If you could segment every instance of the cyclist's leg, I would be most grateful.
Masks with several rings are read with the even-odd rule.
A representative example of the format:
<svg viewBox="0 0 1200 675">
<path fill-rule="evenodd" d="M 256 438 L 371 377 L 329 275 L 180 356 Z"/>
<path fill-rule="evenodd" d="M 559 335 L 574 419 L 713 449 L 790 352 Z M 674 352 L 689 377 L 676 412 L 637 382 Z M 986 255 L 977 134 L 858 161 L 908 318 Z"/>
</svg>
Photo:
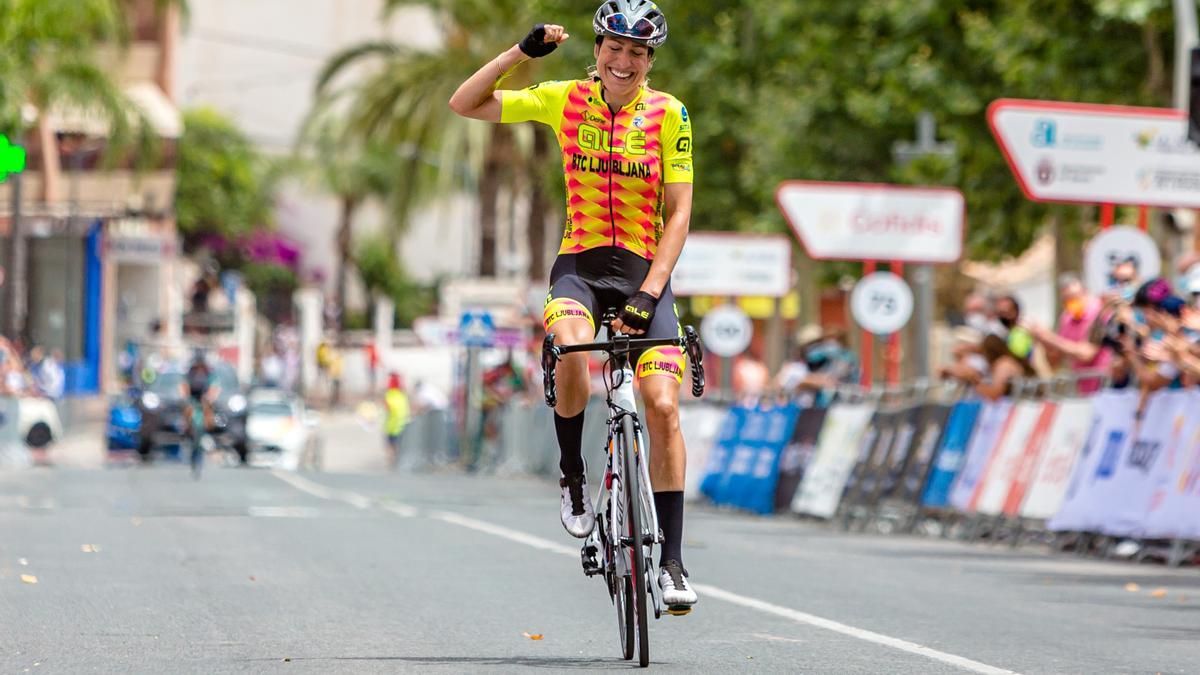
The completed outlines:
<svg viewBox="0 0 1200 675">
<path fill-rule="evenodd" d="M 589 394 L 589 376 L 586 354 L 568 354 L 562 358 L 556 369 L 558 400 L 554 414 L 555 429 L 560 451 L 560 516 L 565 529 L 576 538 L 585 538 L 593 531 L 595 524 L 594 509 L 587 496 L 588 492 L 582 450 L 584 412 Z M 595 337 L 595 301 L 591 289 L 575 272 L 572 258 L 561 257 L 556 261 L 551 277 L 551 286 L 544 313 L 544 326 L 548 332 L 553 332 L 559 345 L 583 344 Z"/>
<path fill-rule="evenodd" d="M 638 357 L 637 374 L 646 411 L 646 424 L 650 437 L 651 452 L 649 464 L 655 507 L 664 538 L 659 561 L 661 569 L 660 583 L 664 591 L 663 600 L 669 605 L 689 605 L 696 602 L 696 595 L 684 577 L 681 546 L 683 529 L 686 450 L 679 422 L 679 390 L 683 380 L 684 354 L 679 347 L 660 347 L 647 350 Z M 673 297 L 669 284 L 661 297 L 647 336 L 653 338 L 671 337 L 679 334 L 679 324 Z"/>
<path fill-rule="evenodd" d="M 544 326 L 547 332 L 553 332 L 559 345 L 583 344 L 592 341 L 596 335 L 595 318 L 597 309 L 595 295 L 586 282 L 576 273 L 573 256 L 561 256 L 556 261 L 551 274 L 551 285 L 544 311 Z M 565 477 L 583 473 L 581 449 L 584 410 L 590 393 L 587 354 L 570 354 L 563 356 L 556 370 L 558 400 L 554 413 L 556 432 L 560 448 L 560 468 Z"/>
</svg>

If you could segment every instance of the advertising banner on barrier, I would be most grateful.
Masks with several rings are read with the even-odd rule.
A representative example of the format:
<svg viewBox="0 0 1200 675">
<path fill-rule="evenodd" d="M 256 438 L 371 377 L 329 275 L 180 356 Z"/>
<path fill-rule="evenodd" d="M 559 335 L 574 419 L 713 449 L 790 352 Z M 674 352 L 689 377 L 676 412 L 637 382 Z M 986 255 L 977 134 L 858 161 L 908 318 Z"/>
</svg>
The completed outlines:
<svg viewBox="0 0 1200 675">
<path fill-rule="evenodd" d="M 1110 477 L 1117 462 L 1132 435 L 1135 411 L 1139 395 L 1137 390 L 1104 390 L 1093 398 L 1093 415 L 1091 427 L 1059 510 L 1047 522 L 1047 528 L 1053 531 L 1094 531 L 1093 504 L 1097 496 L 1096 483 Z"/>
<path fill-rule="evenodd" d="M 923 405 L 917 419 L 918 434 L 900 468 L 901 482 L 894 496 L 908 503 L 916 503 L 930 473 L 931 463 L 935 452 L 942 440 L 951 409 L 949 405 L 932 403 Z"/>
<path fill-rule="evenodd" d="M 727 438 L 723 433 L 721 445 L 725 448 L 724 454 L 728 459 L 718 480 L 705 492 L 715 503 L 729 505 L 765 514 L 773 512 L 775 490 L 778 474 L 779 459 L 785 445 L 791 438 L 799 408 L 793 405 L 778 407 L 740 407 L 733 409 L 739 412 L 741 418 L 736 435 Z"/>
<path fill-rule="evenodd" d="M 1060 507 L 1065 496 L 1072 470 L 1086 440 L 1092 421 L 1092 401 L 1088 399 L 1069 399 L 1058 403 L 1058 411 L 1047 435 L 1043 450 L 1023 499 L 1019 503 L 1019 516 L 1026 518 L 1043 520 L 1053 515 Z M 1014 494 L 1010 493 L 1010 503 L 1006 503 L 1005 513 L 1012 516 Z"/>
<path fill-rule="evenodd" d="M 1039 401 L 1020 401 L 1015 404 L 1002 436 L 998 440 L 967 510 L 985 515 L 999 515 L 1002 511 L 1005 500 L 1016 477 L 1035 431 L 1043 421 L 1043 413 L 1048 409 L 1053 414 L 1053 405 Z"/>
<path fill-rule="evenodd" d="M 1004 430 L 1013 409 L 1012 400 L 1001 399 L 984 404 L 963 460 L 961 468 L 950 491 L 948 504 L 958 510 L 967 512 L 996 444 Z"/>
<path fill-rule="evenodd" d="M 684 491 L 686 500 L 694 500 L 700 496 L 700 485 L 707 472 L 708 461 L 726 418 L 727 411 L 724 407 L 708 404 L 692 404 L 680 406 L 680 426 L 687 450 L 686 482 Z"/>
<path fill-rule="evenodd" d="M 1133 439 L 1128 445 L 1113 470 L 1106 499 L 1095 503 L 1098 507 L 1099 531 L 1111 536 L 1141 536 L 1154 494 L 1160 480 L 1169 472 L 1168 465 L 1187 440 L 1185 435 L 1189 426 L 1188 417 L 1195 417 L 1197 410 L 1185 407 L 1194 401 L 1189 392 L 1181 390 L 1163 390 L 1153 394 L 1147 402 L 1142 419 L 1135 421 Z"/>
<path fill-rule="evenodd" d="M 1192 411 L 1182 415 L 1183 424 L 1179 434 L 1172 436 L 1172 445 L 1168 446 L 1161 469 L 1157 477 L 1143 527 L 1143 536 L 1150 539 L 1165 538 L 1200 539 L 1200 413 L 1200 392 L 1191 391 L 1186 393 L 1179 412 Z"/>
<path fill-rule="evenodd" d="M 824 421 L 827 409 L 822 407 L 812 407 L 801 410 L 796 423 L 791 442 L 786 446 L 780 461 L 778 478 L 775 497 L 775 510 L 780 512 L 788 509 L 799 487 L 806 469 L 811 462 Z"/>
<path fill-rule="evenodd" d="M 715 502 L 718 501 L 718 488 L 722 485 L 723 479 L 739 437 L 740 432 L 749 411 L 743 407 L 732 407 L 727 412 L 708 457 L 703 479 L 700 484 L 700 492 Z"/>
<path fill-rule="evenodd" d="M 812 461 L 806 471 L 800 488 L 791 506 L 793 512 L 828 518 L 835 514 L 848 477 L 861 451 L 861 443 L 874 409 L 873 404 L 863 403 L 849 404 L 834 404 L 828 411 L 818 441 L 817 449 Z"/>
<path fill-rule="evenodd" d="M 932 464 L 921 501 L 922 506 L 930 508 L 942 508 L 948 504 L 950 489 L 961 468 L 966 451 L 982 409 L 982 403 L 978 401 L 963 401 L 954 405 L 950 412 L 945 431 Z"/>
<path fill-rule="evenodd" d="M 868 428 L 860 443 L 861 451 L 847 478 L 841 501 L 842 506 L 861 503 L 866 493 L 873 489 L 878 466 L 894 443 L 901 421 L 902 411 L 892 408 L 884 410 L 876 410 L 868 424 Z"/>
</svg>

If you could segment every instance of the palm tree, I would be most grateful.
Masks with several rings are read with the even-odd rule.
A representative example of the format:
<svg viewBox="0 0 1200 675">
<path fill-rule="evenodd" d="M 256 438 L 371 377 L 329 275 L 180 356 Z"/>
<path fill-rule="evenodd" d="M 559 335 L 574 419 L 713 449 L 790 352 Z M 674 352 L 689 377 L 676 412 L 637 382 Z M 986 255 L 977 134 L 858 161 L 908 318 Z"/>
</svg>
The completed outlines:
<svg viewBox="0 0 1200 675">
<path fill-rule="evenodd" d="M 301 135 L 299 152 L 308 154 L 295 163 L 300 171 L 316 178 L 318 183 L 339 200 L 339 221 L 336 239 L 338 267 L 335 273 L 337 306 L 341 310 L 339 316 L 340 327 L 344 327 L 346 318 L 345 309 L 347 279 L 353 262 L 353 218 L 360 206 L 369 198 L 393 198 L 404 191 L 394 189 L 402 177 L 399 169 L 402 159 L 388 148 L 378 143 L 364 144 L 345 132 L 345 120 L 328 115 L 317 115 L 307 120 Z"/>
<path fill-rule="evenodd" d="M 495 276 L 497 268 L 495 255 L 499 197 L 505 189 L 515 190 L 517 173 L 530 171 L 530 158 L 548 155 L 549 140 L 532 135 L 549 133 L 532 125 L 490 125 L 454 116 L 445 107 L 452 93 L 476 68 L 516 42 L 513 33 L 530 24 L 531 3 L 514 0 L 387 0 L 385 17 L 405 7 L 422 6 L 432 10 L 444 41 L 438 50 L 424 51 L 388 42 L 369 42 L 346 49 L 329 60 L 317 81 L 318 107 L 339 107 L 347 110 L 347 130 L 357 137 L 375 139 L 414 159 L 396 198 L 392 200 L 394 221 L 402 228 L 413 207 L 421 201 L 452 191 L 475 191 L 478 200 L 480 235 L 480 276 Z M 542 276 L 545 208 L 540 179 L 534 181 L 530 229 L 534 276 Z M 514 73 L 506 86 L 520 86 L 530 82 L 539 62 L 531 62 Z M 345 72 L 366 65 L 371 67 L 363 79 L 341 85 Z"/>
<path fill-rule="evenodd" d="M 140 151 L 150 151 L 156 144 L 150 125 L 115 82 L 113 76 L 97 64 L 96 57 L 101 48 L 114 45 L 122 50 L 129 42 L 129 29 L 125 4 L 117 0 L 9 0 L 0 4 L 0 129 L 17 138 L 23 137 L 32 127 L 37 132 L 43 164 L 43 199 L 50 200 L 57 196 L 49 192 L 61 171 L 57 140 L 50 116 L 53 110 L 66 108 L 97 116 L 109 126 L 107 153 L 110 160 L 136 147 Z M 29 104 L 36 113 L 31 125 L 23 108 Z M 151 152 L 138 152 L 139 159 L 150 159 Z M 170 3 L 158 0 L 160 8 Z"/>
</svg>

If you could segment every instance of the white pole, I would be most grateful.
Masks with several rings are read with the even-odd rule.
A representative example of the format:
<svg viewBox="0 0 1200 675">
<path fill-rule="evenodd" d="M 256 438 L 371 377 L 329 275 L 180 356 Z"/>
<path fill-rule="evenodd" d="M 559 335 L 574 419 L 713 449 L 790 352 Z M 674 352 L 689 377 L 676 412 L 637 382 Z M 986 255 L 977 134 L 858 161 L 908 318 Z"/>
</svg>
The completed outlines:
<svg viewBox="0 0 1200 675">
<path fill-rule="evenodd" d="M 1173 95 L 1173 108 L 1187 110 L 1188 102 L 1190 78 L 1190 50 L 1200 44 L 1200 38 L 1198 34 L 1196 0 L 1174 0 L 1176 46 Z"/>
</svg>

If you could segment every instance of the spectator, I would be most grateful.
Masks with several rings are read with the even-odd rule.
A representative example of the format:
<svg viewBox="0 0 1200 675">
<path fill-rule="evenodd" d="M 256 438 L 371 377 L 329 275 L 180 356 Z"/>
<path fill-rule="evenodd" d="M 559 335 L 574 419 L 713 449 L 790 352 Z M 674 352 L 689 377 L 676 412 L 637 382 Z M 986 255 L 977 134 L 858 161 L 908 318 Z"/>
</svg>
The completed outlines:
<svg viewBox="0 0 1200 675">
<path fill-rule="evenodd" d="M 1056 333 L 1032 321 L 1023 324 L 1035 340 L 1047 350 L 1047 355 L 1052 366 L 1061 367 L 1064 359 L 1068 360 L 1066 367 L 1073 373 L 1107 370 L 1112 358 L 1110 350 L 1101 346 L 1100 342 L 1092 338 L 1094 326 L 1101 317 L 1102 304 L 1099 298 L 1089 295 L 1079 277 L 1073 274 L 1065 274 L 1060 277 L 1059 286 L 1060 298 L 1063 310 L 1059 318 Z M 1079 381 L 1079 393 L 1090 393 L 1099 389 L 1101 381 L 1098 377 Z"/>
<path fill-rule="evenodd" d="M 990 368 L 988 361 L 983 354 L 981 346 L 984 336 L 980 331 L 969 326 L 958 326 L 954 332 L 954 345 L 952 349 L 953 362 L 941 368 L 938 374 L 944 379 L 955 379 L 962 383 L 973 385 L 988 375 Z"/>
<path fill-rule="evenodd" d="M 992 300 L 983 294 L 974 291 L 964 299 L 963 312 L 963 325 L 978 331 L 981 335 L 994 334 L 1001 335 L 1005 334 L 1005 330 L 996 317 L 995 304 Z"/>
<path fill-rule="evenodd" d="M 285 365 L 283 359 L 274 343 L 268 345 L 265 353 L 260 360 L 260 381 L 263 386 L 270 387 L 280 387 L 283 385 L 285 373 Z"/>
<path fill-rule="evenodd" d="M 401 435 L 409 420 L 410 412 L 410 404 L 401 379 L 397 373 L 391 373 L 389 377 L 384 399 L 387 416 L 385 422 L 385 428 L 389 458 L 389 466 L 395 467 L 399 457 Z"/>
<path fill-rule="evenodd" d="M 977 393 L 991 401 L 1010 394 L 1014 381 L 1022 377 L 1031 377 L 1036 374 L 1029 362 L 1011 351 L 1006 341 L 995 335 L 987 335 L 980 344 L 980 352 L 989 365 L 989 378 L 976 382 L 974 388 Z"/>
<path fill-rule="evenodd" d="M 59 400 L 63 397 L 65 388 L 65 375 L 61 362 L 61 353 L 55 350 L 48 355 L 41 346 L 35 346 L 30 353 L 30 373 L 37 388 L 45 396 L 55 401 Z"/>
<path fill-rule="evenodd" d="M 1003 326 L 1004 331 L 1002 335 L 1011 354 L 1027 363 L 1032 363 L 1034 340 L 1029 331 L 1020 325 L 1020 303 L 1014 295 L 1006 295 L 997 299 L 995 303 L 996 320 Z"/>
</svg>

